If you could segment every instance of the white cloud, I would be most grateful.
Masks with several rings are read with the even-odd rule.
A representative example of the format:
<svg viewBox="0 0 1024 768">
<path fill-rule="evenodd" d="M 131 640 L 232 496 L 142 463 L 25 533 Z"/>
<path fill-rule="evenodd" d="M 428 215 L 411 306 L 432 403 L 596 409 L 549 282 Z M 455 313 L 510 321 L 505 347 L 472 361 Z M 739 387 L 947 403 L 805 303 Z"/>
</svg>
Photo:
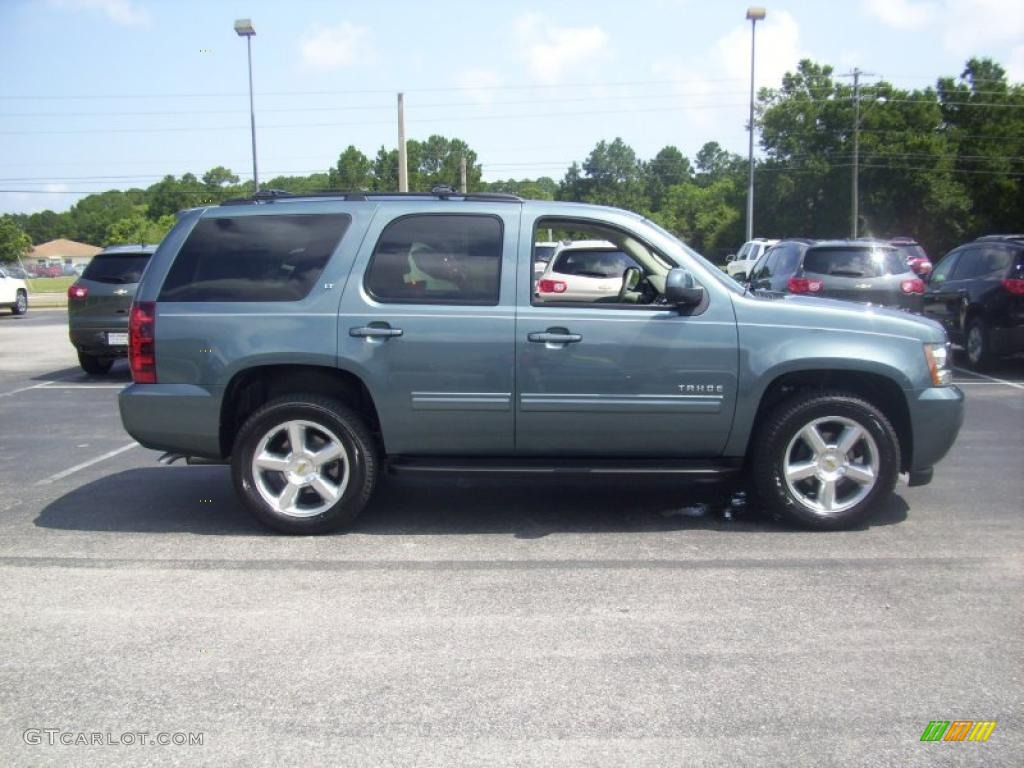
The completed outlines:
<svg viewBox="0 0 1024 768">
<path fill-rule="evenodd" d="M 609 38 L 608 34 L 599 26 L 575 27 L 556 27 L 549 24 L 545 18 L 537 14 L 530 13 L 521 17 L 515 24 L 521 51 L 530 71 L 536 79 L 544 83 L 558 82 L 566 71 L 605 54 Z"/>
<path fill-rule="evenodd" d="M 493 88 L 501 85 L 502 81 L 497 72 L 491 69 L 474 67 L 461 71 L 456 77 L 457 86 L 464 89 L 469 97 L 481 104 L 490 104 L 493 100 Z"/>
<path fill-rule="evenodd" d="M 887 26 L 899 29 L 919 29 L 928 25 L 934 17 L 936 11 L 935 2 L 914 2 L 910 0 L 866 0 L 864 11 L 868 16 L 877 20 Z"/>
<path fill-rule="evenodd" d="M 991 47 L 1014 42 L 1024 38 L 1024 2 L 1017 0 L 864 0 L 864 13 L 886 26 L 898 29 L 933 29 L 941 35 L 944 48 L 956 56 L 985 55 Z"/>
<path fill-rule="evenodd" d="M 1007 61 L 1007 69 L 1008 79 L 1012 82 L 1024 82 L 1024 45 L 1015 47 L 1012 51 Z"/>
<path fill-rule="evenodd" d="M 765 21 L 758 23 L 756 33 L 756 57 L 755 76 L 756 88 L 780 86 L 783 75 L 788 71 L 794 71 L 800 59 L 811 56 L 801 47 L 799 26 L 795 18 L 786 11 L 769 12 Z M 741 23 L 713 44 L 710 64 L 712 71 L 723 72 L 729 77 L 749 82 L 751 32 L 749 23 Z"/>
<path fill-rule="evenodd" d="M 939 18 L 944 26 L 943 39 L 945 49 L 958 56 L 985 55 L 992 46 L 1024 40 L 1024 3 L 1020 0 L 945 0 L 945 9 L 939 12 Z"/>
<path fill-rule="evenodd" d="M 133 0 L 50 0 L 51 5 L 60 8 L 69 8 L 75 10 L 101 11 L 110 21 L 123 26 L 141 26 L 150 24 L 150 16 L 146 11 L 136 6 Z"/>
<path fill-rule="evenodd" d="M 348 21 L 335 26 L 315 24 L 308 29 L 299 44 L 303 63 L 307 68 L 325 71 L 331 71 L 350 66 L 371 56 L 370 33 L 368 28 L 355 25 Z"/>
</svg>

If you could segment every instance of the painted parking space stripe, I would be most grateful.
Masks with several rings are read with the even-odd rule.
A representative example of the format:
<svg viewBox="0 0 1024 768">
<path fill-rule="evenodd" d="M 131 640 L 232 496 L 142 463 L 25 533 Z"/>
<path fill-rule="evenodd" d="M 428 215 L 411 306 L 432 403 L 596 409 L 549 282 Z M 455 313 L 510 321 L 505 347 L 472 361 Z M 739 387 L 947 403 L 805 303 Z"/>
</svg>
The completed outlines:
<svg viewBox="0 0 1024 768">
<path fill-rule="evenodd" d="M 99 456 L 37 481 L 36 485 L 47 485 L 62 479 L 74 473 L 118 455 L 138 446 L 138 443 L 133 442 L 129 444 L 108 452 Z"/>
<path fill-rule="evenodd" d="M 1018 389 L 1024 390 L 1024 384 L 994 377 L 973 371 L 957 368 L 953 368 L 956 372 L 967 375 L 981 378 L 990 382 L 1001 384 Z"/>
</svg>

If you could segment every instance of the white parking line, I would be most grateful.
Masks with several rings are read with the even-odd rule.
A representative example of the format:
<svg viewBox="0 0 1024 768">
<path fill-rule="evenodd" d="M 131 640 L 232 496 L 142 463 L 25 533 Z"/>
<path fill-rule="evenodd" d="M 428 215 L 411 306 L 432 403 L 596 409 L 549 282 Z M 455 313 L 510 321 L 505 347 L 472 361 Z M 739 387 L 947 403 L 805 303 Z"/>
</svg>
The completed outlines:
<svg viewBox="0 0 1024 768">
<path fill-rule="evenodd" d="M 123 389 L 126 385 L 104 385 L 82 384 L 66 384 L 64 385 L 52 385 L 44 387 L 49 390 L 62 389 Z"/>
<path fill-rule="evenodd" d="M 1006 385 L 1018 389 L 1024 390 L 1024 384 L 1010 381 L 990 376 L 973 371 L 958 368 L 954 368 L 954 370 L 960 373 L 981 378 L 988 381 Z M 967 382 L 959 382 L 963 384 Z"/>
<path fill-rule="evenodd" d="M 39 384 L 25 387 L 2 393 L 0 393 L 0 397 L 4 397 L 13 395 L 22 392 L 35 389 L 41 388 L 45 386 L 51 382 L 44 382 Z"/>
<path fill-rule="evenodd" d="M 99 456 L 47 477 L 37 482 L 36 485 L 44 485 L 52 483 L 88 467 L 113 457 L 137 446 L 139 444 L 134 442 Z"/>
</svg>

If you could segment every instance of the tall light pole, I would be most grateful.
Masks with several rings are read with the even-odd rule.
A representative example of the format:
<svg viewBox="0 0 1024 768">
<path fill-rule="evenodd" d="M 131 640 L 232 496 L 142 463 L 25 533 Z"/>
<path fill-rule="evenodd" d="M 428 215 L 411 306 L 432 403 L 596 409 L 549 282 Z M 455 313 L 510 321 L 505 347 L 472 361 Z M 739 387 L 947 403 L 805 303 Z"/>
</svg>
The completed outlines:
<svg viewBox="0 0 1024 768">
<path fill-rule="evenodd" d="M 251 39 L 256 35 L 254 27 L 250 19 L 238 19 L 233 26 L 239 36 L 246 38 L 247 46 L 250 107 L 252 152 L 253 164 L 253 176 L 254 194 L 259 191 L 254 108 L 252 67 L 251 46 Z"/>
<path fill-rule="evenodd" d="M 757 21 L 766 19 L 766 11 L 764 7 L 749 7 L 746 13 L 746 18 L 751 21 L 751 74 L 750 83 L 748 160 L 749 165 L 746 222 L 746 241 L 753 240 L 754 174 L 754 159 L 753 155 L 754 137 L 755 78 L 755 49 L 756 27 Z"/>
</svg>

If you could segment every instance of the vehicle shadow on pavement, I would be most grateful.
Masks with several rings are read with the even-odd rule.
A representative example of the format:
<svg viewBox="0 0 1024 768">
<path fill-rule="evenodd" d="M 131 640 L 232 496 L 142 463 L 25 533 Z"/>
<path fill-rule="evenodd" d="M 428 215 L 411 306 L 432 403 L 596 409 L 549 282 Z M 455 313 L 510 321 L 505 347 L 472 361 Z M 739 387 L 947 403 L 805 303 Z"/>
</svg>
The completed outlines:
<svg viewBox="0 0 1024 768">
<path fill-rule="evenodd" d="M 92 375 L 85 373 L 79 366 L 73 366 L 57 370 L 45 372 L 32 377 L 31 381 L 47 382 L 106 384 L 126 385 L 132 382 L 130 369 L 126 360 L 116 360 L 109 373 L 102 375 Z"/>
<path fill-rule="evenodd" d="M 383 476 L 369 505 L 350 530 L 365 535 L 424 535 L 503 534 L 529 540 L 559 533 L 619 533 L 700 530 L 785 533 L 804 532 L 751 507 L 730 505 L 733 490 L 721 484 L 682 484 L 665 480 L 577 479 L 481 479 L 399 477 Z M 34 522 L 39 527 L 68 530 L 251 536 L 268 533 L 236 499 L 226 467 L 155 467 L 132 469 L 104 477 L 74 489 L 47 505 Z M 907 519 L 908 505 L 899 495 L 891 497 L 861 530 L 875 526 L 897 524 Z"/>
</svg>

